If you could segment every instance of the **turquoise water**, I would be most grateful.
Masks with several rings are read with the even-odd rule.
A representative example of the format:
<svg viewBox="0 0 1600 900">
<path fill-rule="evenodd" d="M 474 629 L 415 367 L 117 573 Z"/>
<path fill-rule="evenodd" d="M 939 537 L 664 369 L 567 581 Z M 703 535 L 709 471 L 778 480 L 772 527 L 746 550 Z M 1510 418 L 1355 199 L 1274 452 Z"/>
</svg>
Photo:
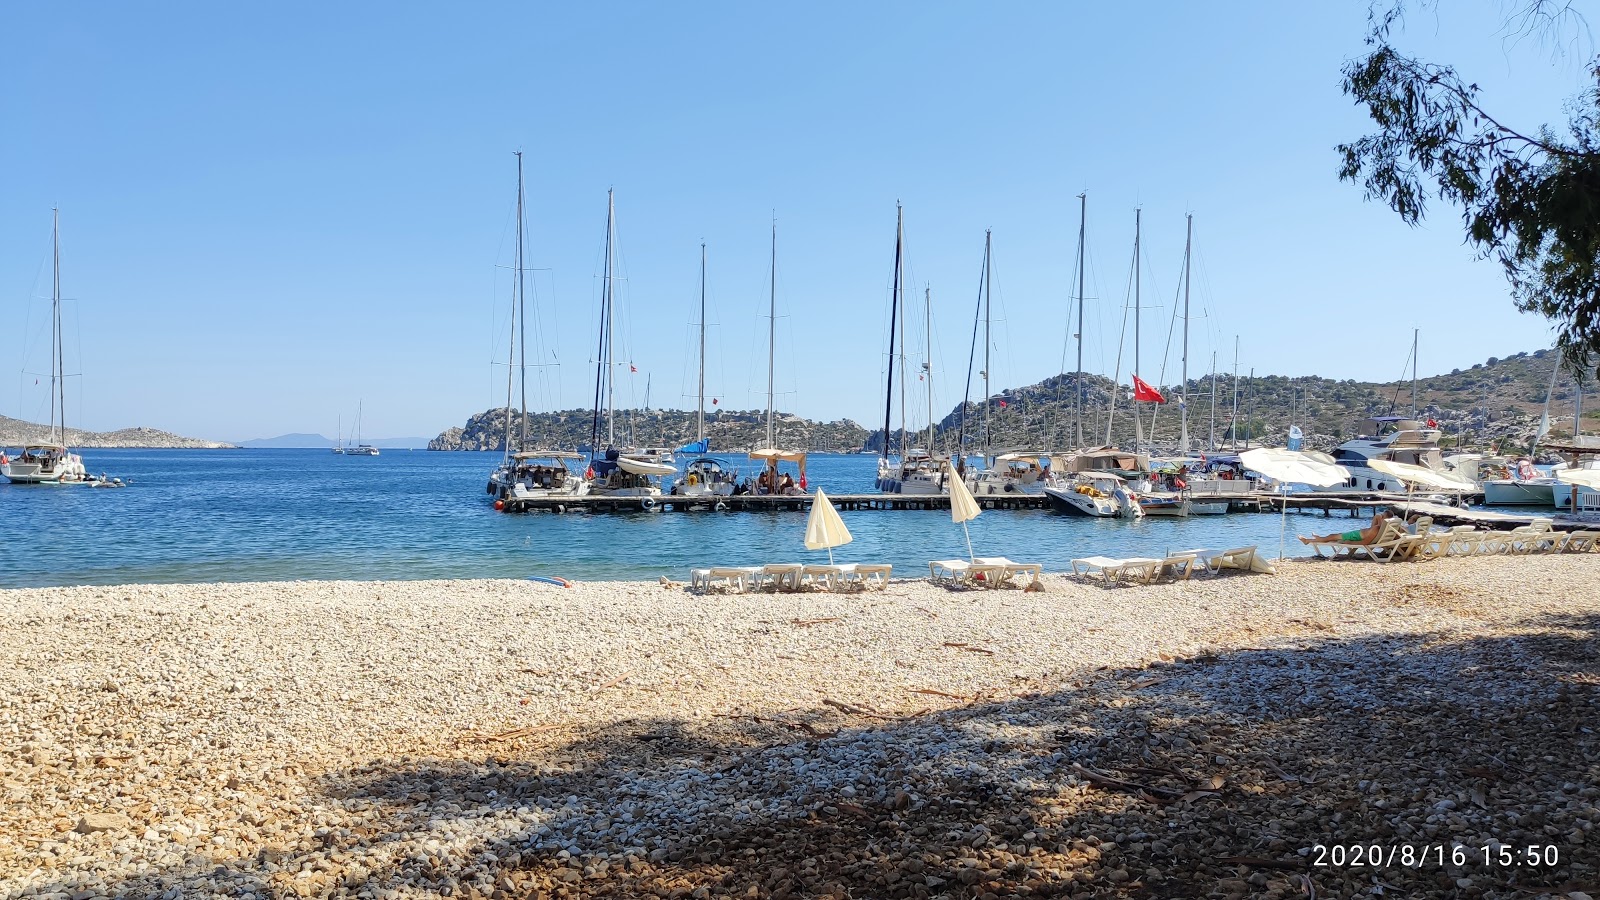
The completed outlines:
<svg viewBox="0 0 1600 900">
<path fill-rule="evenodd" d="M 85 450 L 88 469 L 132 480 L 123 490 L 0 484 L 5 540 L 0 541 L 0 586 L 18 586 L 317 579 L 397 579 L 511 577 L 545 574 L 582 579 L 687 578 L 690 566 L 826 561 L 827 553 L 803 549 L 805 513 L 500 514 L 493 511 L 483 487 L 499 453 L 384 450 L 380 457 L 341 457 L 323 450 Z M 969 524 L 977 555 L 1005 555 L 1064 571 L 1072 558 L 1090 555 L 1160 555 L 1167 550 L 1256 544 L 1277 555 L 1278 516 L 1255 514 L 1129 521 L 1074 518 L 1046 512 L 989 511 Z M 945 511 L 843 511 L 855 541 L 835 551 L 838 561 L 891 562 L 899 575 L 925 573 L 928 560 L 966 556 L 962 530 Z M 832 493 L 872 492 L 877 458 L 866 455 L 817 455 L 809 463 L 810 482 Z M 1290 531 L 1339 531 L 1349 519 L 1290 515 Z M 750 465 L 730 455 L 732 465 Z"/>
</svg>

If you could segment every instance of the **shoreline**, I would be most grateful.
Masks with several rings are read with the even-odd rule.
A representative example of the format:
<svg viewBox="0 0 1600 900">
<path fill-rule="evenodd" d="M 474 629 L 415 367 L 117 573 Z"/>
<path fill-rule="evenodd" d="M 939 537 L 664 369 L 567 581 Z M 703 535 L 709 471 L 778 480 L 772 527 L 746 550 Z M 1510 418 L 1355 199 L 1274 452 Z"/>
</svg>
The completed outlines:
<svg viewBox="0 0 1600 900">
<path fill-rule="evenodd" d="M 581 582 L 568 589 L 524 581 L 273 582 L 0 590 L 0 649 L 13 664 L 0 675 L 0 765 L 9 799 L 0 821 L 0 896 L 191 893 L 400 896 L 449 888 L 453 895 L 654 896 L 657 888 L 718 896 L 811 896 L 837 886 L 858 896 L 1065 895 L 1077 890 L 1291 896 L 1287 865 L 1322 836 L 1356 841 L 1529 838 L 1559 844 L 1566 853 L 1554 871 L 1592 885 L 1600 839 L 1585 829 L 1600 788 L 1584 779 L 1600 759 L 1596 738 L 1579 730 L 1596 708 L 1600 556 L 1450 559 L 1405 565 L 1290 561 L 1283 573 L 1109 589 L 1046 574 L 1044 592 L 951 590 L 905 579 L 868 594 L 693 594 L 654 582 Z M 1439 871 L 1385 872 L 1389 884 L 1434 892 Z M 1507 896 L 1483 867 L 1449 876 L 1472 880 L 1464 895 Z M 1321 887 L 1364 883 L 1359 873 L 1307 869 Z M 1514 786 L 1534 800 L 1507 803 Z"/>
</svg>

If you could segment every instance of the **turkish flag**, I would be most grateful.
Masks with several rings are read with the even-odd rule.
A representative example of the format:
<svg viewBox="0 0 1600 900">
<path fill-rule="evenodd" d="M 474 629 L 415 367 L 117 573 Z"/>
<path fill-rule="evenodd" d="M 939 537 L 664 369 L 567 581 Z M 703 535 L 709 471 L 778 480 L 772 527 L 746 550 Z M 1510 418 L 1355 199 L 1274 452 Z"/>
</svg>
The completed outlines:
<svg viewBox="0 0 1600 900">
<path fill-rule="evenodd" d="M 637 369 L 635 365 L 631 364 L 630 365 L 630 372 L 632 373 L 636 373 Z"/>
<path fill-rule="evenodd" d="M 1135 374 L 1132 378 L 1134 389 L 1133 400 L 1137 402 L 1145 402 L 1166 403 L 1163 395 L 1145 382 Z"/>
<path fill-rule="evenodd" d="M 1008 405 L 1007 401 L 1003 400 L 999 400 L 997 405 L 1001 408 L 1006 408 Z"/>
</svg>

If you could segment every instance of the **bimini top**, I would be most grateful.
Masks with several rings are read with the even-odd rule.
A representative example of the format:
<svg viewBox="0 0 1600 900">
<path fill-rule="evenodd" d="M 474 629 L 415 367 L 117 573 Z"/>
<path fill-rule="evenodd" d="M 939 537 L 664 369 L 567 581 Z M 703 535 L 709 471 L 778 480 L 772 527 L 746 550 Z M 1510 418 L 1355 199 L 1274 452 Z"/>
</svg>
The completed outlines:
<svg viewBox="0 0 1600 900">
<path fill-rule="evenodd" d="M 807 456 L 806 451 L 789 451 L 770 448 L 766 449 L 758 449 L 750 451 L 748 455 L 750 459 L 766 461 L 772 463 L 783 461 L 803 463 Z"/>
<path fill-rule="evenodd" d="M 55 444 L 31 444 L 23 446 L 23 452 L 27 453 L 31 451 L 58 451 L 65 452 L 69 449 L 65 445 Z"/>
</svg>

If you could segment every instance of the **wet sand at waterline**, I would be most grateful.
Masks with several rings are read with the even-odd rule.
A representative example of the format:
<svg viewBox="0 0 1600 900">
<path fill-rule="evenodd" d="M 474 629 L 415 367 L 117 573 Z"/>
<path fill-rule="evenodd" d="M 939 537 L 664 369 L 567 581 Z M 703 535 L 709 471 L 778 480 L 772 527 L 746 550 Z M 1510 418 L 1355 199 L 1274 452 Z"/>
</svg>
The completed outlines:
<svg viewBox="0 0 1600 900">
<path fill-rule="evenodd" d="M 307 582 L 20 589 L 0 592 L 0 896 L 725 897 L 1308 896 L 1364 895 L 1378 878 L 1402 895 L 1529 896 L 1596 886 L 1600 665 L 1600 555 L 1437 560 L 1419 565 L 1292 561 L 1277 576 L 1237 575 L 1157 586 L 1108 588 L 1047 574 L 1043 590 L 953 590 L 907 579 L 867 594 L 698 595 L 660 583 L 581 583 L 567 589 L 523 581 Z M 1450 846 L 1470 849 L 1463 865 L 1318 866 L 1319 845 Z M 1499 844 L 1556 848 L 1538 867 L 1492 865 Z"/>
</svg>

